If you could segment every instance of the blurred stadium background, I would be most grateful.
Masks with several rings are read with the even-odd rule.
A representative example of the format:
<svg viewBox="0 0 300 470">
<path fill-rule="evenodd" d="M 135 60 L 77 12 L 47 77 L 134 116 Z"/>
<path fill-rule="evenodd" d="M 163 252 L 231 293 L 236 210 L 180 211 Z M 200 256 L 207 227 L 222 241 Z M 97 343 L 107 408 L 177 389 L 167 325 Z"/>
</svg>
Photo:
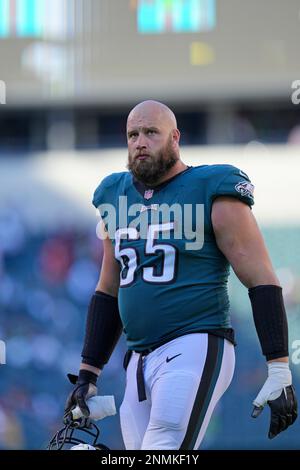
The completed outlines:
<svg viewBox="0 0 300 470">
<path fill-rule="evenodd" d="M 150 98 L 163 101 L 175 110 L 182 135 L 182 158 L 190 164 L 232 163 L 248 173 L 256 187 L 255 214 L 261 227 L 275 267 L 283 286 L 289 322 L 291 362 L 296 387 L 300 390 L 300 183 L 300 108 L 292 98 L 294 81 L 300 78 L 300 0 L 225 0 L 0 0 L 0 223 L 0 338 L 7 344 L 7 364 L 0 367 L 0 449 L 41 449 L 60 425 L 65 399 L 70 389 L 65 373 L 78 371 L 87 305 L 98 277 L 102 254 L 101 242 L 96 237 L 97 214 L 90 203 L 94 189 L 106 174 L 125 169 L 127 156 L 125 132 L 126 114 L 138 101 Z M 232 320 L 237 336 L 237 365 L 233 383 L 216 409 L 203 444 L 202 449 L 299 449 L 300 421 L 273 441 L 267 440 L 268 410 L 256 421 L 250 418 L 252 402 L 265 378 L 266 369 L 254 328 L 247 292 L 232 274 L 230 281 Z M 122 340 L 103 374 L 100 384 L 100 394 L 114 394 L 119 407 L 124 387 L 124 374 L 121 366 L 126 344 Z M 113 449 L 123 448 L 117 415 L 102 422 L 102 441 Z"/>
</svg>

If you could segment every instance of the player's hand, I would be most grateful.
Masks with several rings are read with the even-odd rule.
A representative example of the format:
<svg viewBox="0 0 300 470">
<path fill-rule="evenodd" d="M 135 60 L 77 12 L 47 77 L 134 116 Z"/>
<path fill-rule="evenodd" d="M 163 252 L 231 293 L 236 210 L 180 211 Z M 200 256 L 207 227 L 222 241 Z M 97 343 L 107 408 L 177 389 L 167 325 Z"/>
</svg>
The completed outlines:
<svg viewBox="0 0 300 470">
<path fill-rule="evenodd" d="M 266 404 L 270 406 L 271 414 L 270 424 L 268 436 L 271 439 L 283 431 L 289 426 L 293 424 L 297 417 L 297 401 L 295 391 L 292 382 L 292 378 L 288 363 L 281 362 L 277 361 L 268 363 L 268 377 L 263 387 L 253 402 L 254 408 L 252 413 L 252 417 L 255 418 L 259 416 Z"/>
<path fill-rule="evenodd" d="M 88 418 L 90 414 L 90 411 L 86 402 L 90 397 L 97 395 L 97 386 L 96 388 L 97 375 L 92 372 L 82 368 L 79 372 L 79 376 L 68 374 L 68 377 L 71 383 L 75 385 L 73 390 L 68 397 L 66 402 L 64 416 L 64 423 L 67 424 L 72 420 L 72 415 L 71 411 L 78 405 L 84 417 Z"/>
</svg>

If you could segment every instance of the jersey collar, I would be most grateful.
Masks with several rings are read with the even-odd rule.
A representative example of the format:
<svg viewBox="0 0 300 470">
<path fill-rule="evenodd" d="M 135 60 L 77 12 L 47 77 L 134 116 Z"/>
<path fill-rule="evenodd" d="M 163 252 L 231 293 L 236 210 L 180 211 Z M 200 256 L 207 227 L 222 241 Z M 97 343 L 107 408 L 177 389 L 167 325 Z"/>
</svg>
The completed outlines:
<svg viewBox="0 0 300 470">
<path fill-rule="evenodd" d="M 138 180 L 131 173 L 132 177 L 132 180 L 133 184 L 137 191 L 141 194 L 144 199 L 148 200 L 150 199 L 162 189 L 166 186 L 172 181 L 178 177 L 189 171 L 189 170 L 194 167 L 190 166 L 189 165 L 186 169 L 179 173 L 166 180 L 160 184 L 154 187 L 148 186 Z"/>
</svg>

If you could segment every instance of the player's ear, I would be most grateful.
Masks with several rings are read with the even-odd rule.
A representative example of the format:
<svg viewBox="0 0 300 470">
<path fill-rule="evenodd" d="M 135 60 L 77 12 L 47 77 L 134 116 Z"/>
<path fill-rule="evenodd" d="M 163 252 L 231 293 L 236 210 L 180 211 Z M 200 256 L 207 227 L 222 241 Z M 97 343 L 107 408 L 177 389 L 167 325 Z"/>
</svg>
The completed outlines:
<svg viewBox="0 0 300 470">
<path fill-rule="evenodd" d="M 177 129 L 173 129 L 172 133 L 172 137 L 173 143 L 177 144 L 178 146 L 180 139 L 180 131 Z"/>
</svg>

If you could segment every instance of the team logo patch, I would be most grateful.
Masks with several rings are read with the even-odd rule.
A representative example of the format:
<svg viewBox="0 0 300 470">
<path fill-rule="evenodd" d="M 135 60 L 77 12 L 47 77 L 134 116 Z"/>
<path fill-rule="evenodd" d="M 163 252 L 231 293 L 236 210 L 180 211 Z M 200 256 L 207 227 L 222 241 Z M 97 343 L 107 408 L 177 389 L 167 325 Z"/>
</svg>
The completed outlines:
<svg viewBox="0 0 300 470">
<path fill-rule="evenodd" d="M 154 193 L 154 190 L 152 189 L 147 189 L 149 190 L 145 190 L 144 194 L 144 198 L 147 200 L 151 199 Z"/>
<path fill-rule="evenodd" d="M 235 187 L 236 191 L 240 193 L 243 196 L 247 196 L 251 198 L 253 198 L 254 190 L 254 185 L 250 183 L 243 181 L 240 182 L 235 185 Z"/>
</svg>

